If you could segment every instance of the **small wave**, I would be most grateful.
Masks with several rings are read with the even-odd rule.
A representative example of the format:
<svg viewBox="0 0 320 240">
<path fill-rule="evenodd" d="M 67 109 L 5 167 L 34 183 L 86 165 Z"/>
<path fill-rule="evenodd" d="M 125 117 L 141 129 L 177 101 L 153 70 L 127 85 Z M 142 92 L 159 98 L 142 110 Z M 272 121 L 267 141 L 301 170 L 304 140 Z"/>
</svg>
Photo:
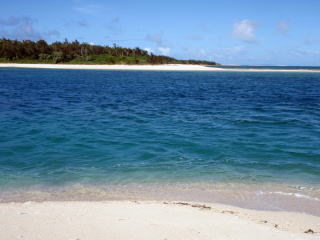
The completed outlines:
<svg viewBox="0 0 320 240">
<path fill-rule="evenodd" d="M 255 194 L 259 195 L 276 194 L 285 196 L 289 196 L 299 198 L 307 199 L 316 201 L 320 201 L 320 198 L 308 196 L 309 195 L 299 193 L 283 192 L 280 191 L 270 192 L 259 191 Z"/>
</svg>

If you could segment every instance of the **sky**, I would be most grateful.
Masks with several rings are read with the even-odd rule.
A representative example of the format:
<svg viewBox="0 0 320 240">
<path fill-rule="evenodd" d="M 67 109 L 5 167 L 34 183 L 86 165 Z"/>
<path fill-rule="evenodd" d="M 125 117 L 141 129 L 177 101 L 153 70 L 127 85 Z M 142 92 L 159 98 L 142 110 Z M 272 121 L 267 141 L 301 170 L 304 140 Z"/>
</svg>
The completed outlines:
<svg viewBox="0 0 320 240">
<path fill-rule="evenodd" d="M 159 1 L 145 0 L 115 0 L 111 1 L 93 0 L 57 0 L 53 1 L 33 0 L 0 0 L 0 37 L 22 40 L 26 39 L 33 40 L 44 39 L 49 42 L 69 40 L 101 45 L 111 45 L 115 44 L 126 47 L 139 47 L 155 54 L 166 55 L 181 59 L 200 59 L 218 62 L 224 64 L 259 65 L 293 65 L 320 66 L 320 0 L 314 0 L 224 0 L 163 0 Z"/>
</svg>

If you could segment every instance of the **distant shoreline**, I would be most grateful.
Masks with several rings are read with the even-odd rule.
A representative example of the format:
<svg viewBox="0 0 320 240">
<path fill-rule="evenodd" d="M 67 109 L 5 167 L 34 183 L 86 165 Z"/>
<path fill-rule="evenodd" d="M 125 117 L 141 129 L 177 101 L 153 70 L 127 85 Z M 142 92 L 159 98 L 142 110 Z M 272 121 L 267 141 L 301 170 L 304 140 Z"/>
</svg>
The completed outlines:
<svg viewBox="0 0 320 240">
<path fill-rule="evenodd" d="M 29 68 L 53 69 L 84 69 L 91 70 L 89 69 L 96 70 L 151 70 L 162 71 L 160 70 L 167 71 L 223 71 L 223 69 L 217 69 L 209 67 L 202 65 L 176 64 L 151 65 L 97 65 L 75 64 L 31 64 L 9 63 L 0 63 L 0 67 L 6 67 Z"/>
<path fill-rule="evenodd" d="M 202 65 L 180 64 L 174 64 L 152 65 L 96 65 L 74 64 L 44 64 L 40 63 L 38 64 L 4 63 L 0 63 L 0 68 L 28 68 L 51 69 L 72 69 L 95 70 L 139 70 L 148 71 L 146 70 L 155 71 L 212 71 L 221 72 L 221 71 L 228 72 L 313 72 L 320 73 L 320 70 L 298 69 L 252 69 L 248 68 L 248 69 L 235 68 L 229 69 Z"/>
</svg>

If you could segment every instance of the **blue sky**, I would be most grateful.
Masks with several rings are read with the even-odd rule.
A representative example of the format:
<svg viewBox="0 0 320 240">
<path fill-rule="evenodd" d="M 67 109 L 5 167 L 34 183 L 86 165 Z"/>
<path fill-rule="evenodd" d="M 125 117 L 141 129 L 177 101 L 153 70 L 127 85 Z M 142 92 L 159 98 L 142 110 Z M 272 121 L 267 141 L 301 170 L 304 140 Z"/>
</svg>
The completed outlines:
<svg viewBox="0 0 320 240">
<path fill-rule="evenodd" d="M 159 1 L 143 0 L 119 0 L 113 1 L 65 0 L 45 1 L 35 0 L 23 1 L 13 0 L 7 1 L 1 0 L 0 31 L 0 37 L 37 40 L 42 38 L 50 42 L 67 38 L 70 41 L 77 39 L 81 42 L 85 42 L 103 45 L 111 45 L 115 43 L 122 46 L 143 48 L 158 54 L 163 54 L 183 59 L 200 59 L 213 60 L 224 64 L 277 65 L 320 65 L 320 0 L 314 0 L 303 1 L 297 0 L 254 0 L 218 0 L 201 0 L 193 1 L 163 0 Z"/>
</svg>

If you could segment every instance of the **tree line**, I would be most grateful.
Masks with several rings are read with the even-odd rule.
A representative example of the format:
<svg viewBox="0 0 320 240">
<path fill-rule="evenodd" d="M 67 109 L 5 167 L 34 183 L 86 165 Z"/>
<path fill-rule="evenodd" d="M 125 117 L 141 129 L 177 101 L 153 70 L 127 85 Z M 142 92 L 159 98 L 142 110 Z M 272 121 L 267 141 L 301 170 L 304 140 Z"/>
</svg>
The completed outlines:
<svg viewBox="0 0 320 240">
<path fill-rule="evenodd" d="M 216 65 L 216 62 L 193 60 L 178 60 L 171 57 L 153 54 L 139 48 L 129 48 L 121 47 L 115 44 L 112 46 L 106 46 L 94 45 L 86 43 L 81 43 L 76 40 L 71 42 L 67 40 L 63 42 L 57 41 L 49 44 L 44 40 L 35 41 L 27 40 L 19 41 L 2 38 L 0 41 L 0 62 L 41 63 L 70 63 L 79 64 L 83 63 L 88 64 L 163 64 L 191 64 Z"/>
</svg>

